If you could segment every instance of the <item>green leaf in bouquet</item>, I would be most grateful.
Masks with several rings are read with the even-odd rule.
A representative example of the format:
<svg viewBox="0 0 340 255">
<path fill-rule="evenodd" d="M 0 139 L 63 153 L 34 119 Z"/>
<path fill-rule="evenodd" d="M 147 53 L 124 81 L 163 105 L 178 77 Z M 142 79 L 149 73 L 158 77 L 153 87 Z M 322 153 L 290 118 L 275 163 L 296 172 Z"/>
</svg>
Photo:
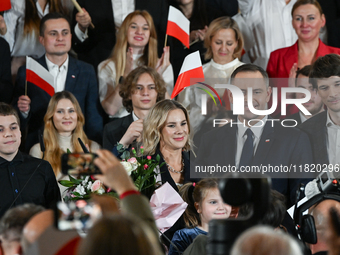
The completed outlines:
<svg viewBox="0 0 340 255">
<path fill-rule="evenodd" d="M 124 151 L 121 156 L 121 158 L 126 160 L 130 158 L 130 152 L 125 150 Z"/>
<path fill-rule="evenodd" d="M 73 192 L 74 195 L 78 197 L 81 197 L 80 193 L 76 192 Z"/>
<path fill-rule="evenodd" d="M 67 180 L 60 180 L 58 181 L 62 186 L 67 187 L 72 187 L 76 184 L 74 182 Z"/>
<path fill-rule="evenodd" d="M 74 178 L 70 175 L 68 175 L 70 179 L 70 181 L 74 183 L 75 184 L 81 184 L 83 180 L 81 179 L 76 179 Z"/>
<path fill-rule="evenodd" d="M 157 154 L 156 159 L 157 163 L 158 162 L 160 161 L 160 156 L 161 155 Z"/>
<path fill-rule="evenodd" d="M 67 147 L 67 153 L 70 154 L 71 152 Z"/>
</svg>

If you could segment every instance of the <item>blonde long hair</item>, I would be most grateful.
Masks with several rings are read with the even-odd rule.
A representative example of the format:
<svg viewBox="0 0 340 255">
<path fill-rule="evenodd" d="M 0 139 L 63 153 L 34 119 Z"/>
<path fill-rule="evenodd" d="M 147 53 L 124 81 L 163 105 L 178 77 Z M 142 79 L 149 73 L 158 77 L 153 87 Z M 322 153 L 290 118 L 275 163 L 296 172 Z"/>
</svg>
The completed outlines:
<svg viewBox="0 0 340 255">
<path fill-rule="evenodd" d="M 48 161 L 51 165 L 56 176 L 58 175 L 61 170 L 61 155 L 66 152 L 61 149 L 59 145 L 58 138 L 58 131 L 55 126 L 53 122 L 53 117 L 55 113 L 57 106 L 58 102 L 62 99 L 67 99 L 71 101 L 77 114 L 77 123 L 76 127 L 73 131 L 71 141 L 73 148 L 73 152 L 83 152 L 83 151 L 77 139 L 80 138 L 86 144 L 91 145 L 91 141 L 87 137 L 83 129 L 83 126 L 85 122 L 84 116 L 77 100 L 73 94 L 67 91 L 63 91 L 55 94 L 51 99 L 48 106 L 44 119 L 45 126 L 44 127 L 43 138 L 45 146 L 45 155 L 44 159 Z"/>
<path fill-rule="evenodd" d="M 145 65 L 150 67 L 155 68 L 158 60 L 157 41 L 157 36 L 155 26 L 151 15 L 147 11 L 143 10 L 136 10 L 128 15 L 124 20 L 121 26 L 118 31 L 117 36 L 117 40 L 112 52 L 111 56 L 102 67 L 103 69 L 112 60 L 115 64 L 116 74 L 115 81 L 117 85 L 119 82 L 119 78 L 124 74 L 126 62 L 126 55 L 128 47 L 127 37 L 128 29 L 130 26 L 134 17 L 139 15 L 145 18 L 150 30 L 150 35 L 148 44 L 145 46 L 143 54 L 138 61 L 138 65 Z"/>
<path fill-rule="evenodd" d="M 183 105 L 176 101 L 167 99 L 160 101 L 154 105 L 154 106 L 149 112 L 144 122 L 143 129 L 143 139 L 144 155 L 151 155 L 155 154 L 156 149 L 160 142 L 161 138 L 161 133 L 166 124 L 166 122 L 169 112 L 173 110 L 180 109 L 182 110 L 186 118 L 187 123 L 188 127 L 188 139 L 183 149 L 187 151 L 190 150 L 191 145 L 190 132 L 190 124 L 189 117 L 188 113 L 186 109 Z"/>
</svg>

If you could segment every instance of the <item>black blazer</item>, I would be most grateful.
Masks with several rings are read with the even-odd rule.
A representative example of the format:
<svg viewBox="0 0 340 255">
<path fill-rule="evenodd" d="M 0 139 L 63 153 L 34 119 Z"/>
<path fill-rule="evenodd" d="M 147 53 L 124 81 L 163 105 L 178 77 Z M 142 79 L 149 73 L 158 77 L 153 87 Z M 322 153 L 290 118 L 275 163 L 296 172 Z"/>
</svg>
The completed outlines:
<svg viewBox="0 0 340 255">
<path fill-rule="evenodd" d="M 92 66 L 69 56 L 69 62 L 66 81 L 65 82 L 65 90 L 71 92 L 77 99 L 85 118 L 85 124 L 84 128 L 86 133 L 91 140 L 101 143 L 102 139 L 103 121 L 102 117 L 100 113 L 101 108 L 99 100 L 96 76 Z M 25 147 L 25 151 L 28 152 L 33 145 L 38 142 L 38 130 L 45 126 L 43 121 L 51 96 L 34 84 L 27 82 L 27 94 L 31 100 L 30 110 L 28 118 L 24 119 L 20 113 L 21 129 L 25 131 L 27 128 L 27 134 Z M 19 68 L 16 82 L 13 105 L 17 108 L 18 97 L 25 94 L 26 66 L 23 66 Z M 48 70 L 45 55 L 44 55 L 36 61 Z"/>
<path fill-rule="evenodd" d="M 114 118 L 112 121 L 105 125 L 104 129 L 103 140 L 103 148 L 112 151 L 114 147 L 120 140 L 124 135 L 127 130 L 133 121 L 133 118 L 132 113 L 122 118 Z"/>
<path fill-rule="evenodd" d="M 300 125 L 302 122 L 300 115 L 300 112 L 298 112 L 296 113 L 291 115 L 285 118 L 286 119 L 294 119 L 297 123 L 297 125 Z M 293 122 L 293 120 L 291 124 L 288 124 L 288 120 L 286 123 L 285 121 L 285 125 L 292 125 L 292 126 L 296 124 Z"/>
<path fill-rule="evenodd" d="M 329 161 L 327 149 L 327 129 L 326 125 L 327 117 L 327 110 L 314 116 L 303 123 L 298 127 L 302 130 L 308 135 L 311 142 L 314 160 L 314 164 L 329 164 Z"/>
<path fill-rule="evenodd" d="M 13 90 L 14 88 L 12 84 L 11 67 L 11 60 L 10 49 L 8 44 L 6 40 L 0 37 L 0 59 L 1 57 L 0 66 L 0 102 L 11 103 L 13 95 Z"/>
<path fill-rule="evenodd" d="M 75 17 L 78 11 L 74 8 L 72 25 L 73 35 L 73 48 L 78 55 L 78 58 L 93 65 L 97 72 L 97 65 L 109 57 L 116 42 L 116 32 L 114 20 L 114 15 L 111 0 L 77 0 L 80 6 L 86 9 L 90 16 L 95 27 L 94 29 L 90 28 L 88 30 L 88 38 L 83 42 L 80 41 L 74 33 L 74 28 L 77 23 Z M 165 0 L 135 0 L 135 10 L 147 10 L 153 18 L 157 33 L 158 39 L 158 52 L 161 53 L 163 52 L 165 34 L 167 22 L 168 6 Z"/>
<path fill-rule="evenodd" d="M 285 166 L 296 165 L 296 166 L 313 163 L 312 153 L 310 143 L 307 135 L 303 132 L 296 128 L 291 127 L 287 128 L 281 126 L 280 122 L 274 121 L 273 128 L 271 120 L 266 122 L 252 163 L 253 166 Z M 217 128 L 203 135 L 201 143 L 198 149 L 198 155 L 195 162 L 195 166 L 209 166 L 218 164 L 220 166 L 235 166 L 235 158 L 237 142 L 237 128 L 235 124 L 231 127 L 229 123 L 221 128 Z M 306 183 L 316 176 L 302 174 L 298 176 L 287 173 L 281 173 L 279 178 L 275 178 L 279 175 L 273 175 L 272 184 L 272 188 L 287 196 L 289 205 L 295 203 L 296 190 L 301 182 Z"/>
</svg>

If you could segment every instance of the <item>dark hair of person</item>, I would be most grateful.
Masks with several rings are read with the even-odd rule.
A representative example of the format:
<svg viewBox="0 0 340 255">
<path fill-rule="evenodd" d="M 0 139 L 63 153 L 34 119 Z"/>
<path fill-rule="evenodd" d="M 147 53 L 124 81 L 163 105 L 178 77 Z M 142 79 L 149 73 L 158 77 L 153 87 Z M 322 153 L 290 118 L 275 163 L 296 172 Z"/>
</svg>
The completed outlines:
<svg viewBox="0 0 340 255">
<path fill-rule="evenodd" d="M 309 80 L 312 85 L 316 90 L 318 87 L 316 81 L 316 79 L 321 79 L 328 78 L 332 76 L 339 76 L 340 78 L 340 56 L 336 54 L 329 54 L 322 57 L 319 57 L 312 65 L 312 67 L 309 76 Z"/>
<path fill-rule="evenodd" d="M 9 241 L 16 241 L 20 242 L 21 237 L 23 228 L 28 221 L 36 214 L 41 212 L 45 210 L 43 206 L 32 204 L 24 204 L 8 210 L 3 216 L 0 221 L 0 235 L 5 239 Z"/>
<path fill-rule="evenodd" d="M 184 221 L 187 228 L 193 228 L 201 225 L 201 219 L 199 214 L 197 211 L 197 206 L 202 207 L 202 203 L 210 189 L 218 189 L 218 180 L 213 178 L 207 178 L 200 180 L 194 187 L 194 184 L 190 182 L 185 184 L 180 188 L 179 192 L 183 199 L 188 205 L 183 215 Z"/>
<path fill-rule="evenodd" d="M 36 6 L 37 2 L 38 1 L 32 0 L 26 0 L 25 3 L 25 7 L 24 28 L 24 34 L 26 35 L 30 34 L 34 32 L 38 34 L 41 20 Z M 51 13 L 58 12 L 67 15 L 68 13 L 67 9 L 62 6 L 62 1 L 60 0 L 46 0 L 46 6 L 48 3 L 49 7 L 49 12 Z"/>
<path fill-rule="evenodd" d="M 0 103 L 0 116 L 7 116 L 14 115 L 16 117 L 18 125 L 20 126 L 20 120 L 19 116 L 17 112 L 13 107 L 8 104 L 1 102 Z"/>
<path fill-rule="evenodd" d="M 297 0 L 295 4 L 294 4 L 292 8 L 291 15 L 293 16 L 294 11 L 299 7 L 303 5 L 311 4 L 314 5 L 319 11 L 321 16 L 323 13 L 322 9 L 318 1 L 316 0 Z"/>
<path fill-rule="evenodd" d="M 69 25 L 69 29 L 71 29 L 71 25 L 69 20 L 67 16 L 61 13 L 57 12 L 50 12 L 42 18 L 40 22 L 40 26 L 39 30 L 40 36 L 44 36 L 45 28 L 46 28 L 45 24 L 48 20 L 57 19 L 65 19 Z"/>
<path fill-rule="evenodd" d="M 137 255 L 153 255 L 160 254 L 158 250 L 159 246 L 157 241 L 150 232 L 151 231 L 148 226 L 136 221 L 131 218 L 119 214 L 113 215 L 99 219 L 89 231 L 86 237 L 82 242 L 79 249 L 78 254 L 85 255 L 92 255 L 96 254 L 105 255 L 128 255 L 132 254 Z"/>
<path fill-rule="evenodd" d="M 296 73 L 295 85 L 297 85 L 297 79 L 299 75 L 303 75 L 304 76 L 309 77 L 310 72 L 312 68 L 312 66 L 311 65 L 307 65 L 302 68 L 297 70 Z"/>
<path fill-rule="evenodd" d="M 164 81 L 161 75 L 153 68 L 145 66 L 141 66 L 136 68 L 132 71 L 129 74 L 125 79 L 120 89 L 119 94 L 122 98 L 123 105 L 129 113 L 133 111 L 133 107 L 131 97 L 132 94 L 135 93 L 137 83 L 141 75 L 145 73 L 149 74 L 152 79 L 153 80 L 155 85 L 155 89 L 157 93 L 157 98 L 156 102 L 157 102 L 164 99 L 165 98 L 166 90 L 166 86 Z"/>
<path fill-rule="evenodd" d="M 233 84 L 234 79 L 237 74 L 243 72 L 260 72 L 266 83 L 267 87 L 269 86 L 269 78 L 267 73 L 264 69 L 259 66 L 252 64 L 245 64 L 236 68 L 231 75 L 231 84 Z"/>
</svg>

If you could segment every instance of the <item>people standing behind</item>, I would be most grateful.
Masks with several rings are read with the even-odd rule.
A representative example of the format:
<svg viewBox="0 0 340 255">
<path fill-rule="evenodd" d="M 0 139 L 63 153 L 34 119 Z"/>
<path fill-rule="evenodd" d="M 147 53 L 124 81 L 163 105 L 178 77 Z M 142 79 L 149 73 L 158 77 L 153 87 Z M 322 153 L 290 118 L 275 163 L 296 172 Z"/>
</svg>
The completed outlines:
<svg viewBox="0 0 340 255">
<path fill-rule="evenodd" d="M 50 164 L 46 161 L 37 159 L 20 152 L 19 147 L 21 142 L 20 121 L 18 114 L 12 107 L 4 103 L 0 103 L 0 192 L 7 195 L 2 197 L 0 204 L 0 219 L 8 209 L 14 206 L 26 203 L 32 203 L 43 206 L 46 208 L 51 208 L 52 204 L 60 200 L 60 192 Z"/>
<path fill-rule="evenodd" d="M 74 96 L 69 91 L 63 91 L 54 94 L 49 103 L 44 119 L 43 141 L 45 146 L 45 154 L 41 150 L 40 143 L 35 144 L 31 149 L 29 154 L 34 157 L 39 158 L 43 158 L 50 163 L 58 181 L 62 177 L 61 168 L 61 157 L 63 153 L 67 153 L 67 151 L 74 153 L 78 152 L 79 153 L 84 152 L 78 140 L 79 137 L 84 144 L 88 145 L 89 151 L 94 152 L 100 148 L 97 143 L 88 139 L 83 129 L 85 123 L 85 119 L 78 102 Z M 62 195 L 66 188 L 60 185 L 59 186 Z"/>
<path fill-rule="evenodd" d="M 130 114 L 121 118 L 115 118 L 104 127 L 103 142 L 103 147 L 111 151 L 116 146 L 118 142 L 127 148 L 135 141 L 141 140 L 143 128 L 143 121 L 153 106 L 159 101 L 164 100 L 166 91 L 165 83 L 159 73 L 151 67 L 141 66 L 131 71 L 124 81 L 119 92 L 122 99 L 123 105 Z"/>
<path fill-rule="evenodd" d="M 171 95 L 174 83 L 172 67 L 169 60 L 170 56 L 169 47 L 165 47 L 162 57 L 158 60 L 157 49 L 157 37 L 155 27 L 151 15 L 145 11 L 134 11 L 127 16 L 123 22 L 117 34 L 117 41 L 110 58 L 102 62 L 98 67 L 99 93 L 101 103 L 106 113 L 111 117 L 122 117 L 129 114 L 122 105 L 122 100 L 119 94 L 121 80 L 126 78 L 129 73 L 138 66 L 145 65 L 156 69 L 158 73 L 162 76 L 166 84 L 168 94 Z"/>
<path fill-rule="evenodd" d="M 0 102 L 4 102 L 10 104 L 12 100 L 14 87 L 13 87 L 12 83 L 11 72 L 11 59 L 9 46 L 7 42 L 2 38 L 0 36 L 0 60 L 1 58 L 0 67 L 0 92 L 1 90 L 0 97 Z"/>
<path fill-rule="evenodd" d="M 300 124 L 304 122 L 308 119 L 314 116 L 319 113 L 324 111 L 324 105 L 317 91 L 310 82 L 308 77 L 311 70 L 311 65 L 307 65 L 301 69 L 297 70 L 296 74 L 295 85 L 296 87 L 301 88 L 308 90 L 311 94 L 311 99 L 306 103 L 301 104 L 312 114 L 310 115 L 305 115 L 303 112 L 299 111 L 299 112 L 289 116 L 285 119 L 293 119 L 297 122 L 292 124 L 293 126 L 296 124 Z M 306 95 L 303 93 L 296 93 L 296 98 L 304 98 Z"/>
<path fill-rule="evenodd" d="M 7 32 L 3 35 L 9 44 L 10 45 L 11 55 L 13 57 L 11 71 L 12 69 L 12 75 L 15 77 L 18 71 L 19 67 L 25 64 L 26 56 L 30 56 L 34 58 L 39 58 L 43 56 L 45 52 L 44 46 L 39 43 L 39 25 L 42 17 L 51 12 L 58 12 L 66 15 L 68 14 L 68 10 L 62 6 L 61 0 L 41 0 L 37 1 L 31 0 L 11 0 L 11 10 L 5 11 L 3 16 L 7 27 Z"/>
<path fill-rule="evenodd" d="M 230 0 L 226 1 L 222 0 L 205 0 L 205 5 L 213 9 L 218 10 L 221 12 L 222 16 L 227 16 L 231 17 L 237 14 L 238 12 L 238 4 L 237 0 Z"/>
<path fill-rule="evenodd" d="M 172 52 L 171 57 L 171 62 L 173 66 L 176 79 L 178 75 L 183 62 L 186 56 L 198 50 L 199 50 L 201 58 L 204 62 L 204 55 L 206 51 L 203 44 L 206 32 L 211 21 L 218 17 L 222 16 L 219 10 L 215 10 L 205 5 L 205 0 L 193 0 L 189 1 L 185 0 L 169 0 L 169 5 L 170 5 L 181 11 L 190 22 L 190 49 L 186 48 L 180 41 L 174 38 L 170 37 L 169 40 L 171 47 Z"/>
<path fill-rule="evenodd" d="M 97 84 L 95 72 L 92 66 L 88 64 L 73 58 L 68 54 L 71 48 L 71 33 L 69 23 L 65 16 L 59 13 L 49 13 L 41 20 L 40 29 L 40 41 L 46 50 L 46 54 L 36 61 L 50 72 L 54 78 L 54 91 L 59 92 L 65 90 L 71 92 L 76 98 L 85 116 L 85 131 L 91 139 L 101 143 L 102 139 L 103 122 L 100 113 L 100 109 Z M 27 129 L 27 135 L 25 143 L 25 151 L 29 151 L 32 146 L 38 142 L 38 130 L 43 127 L 43 121 L 49 101 L 51 97 L 48 93 L 34 84 L 27 82 L 27 96 L 25 91 L 26 75 L 26 69 L 23 65 L 19 70 L 14 95 L 14 102 L 20 112 L 20 116 L 22 121 L 21 128 L 23 130 Z"/>
<path fill-rule="evenodd" d="M 247 54 L 251 62 L 265 69 L 266 69 L 270 53 L 274 50 L 292 45 L 297 39 L 296 33 L 291 25 L 292 20 L 290 15 L 292 8 L 296 1 L 297 0 L 282 0 L 278 1 L 258 0 L 238 0 L 239 9 L 245 24 L 246 29 L 241 29 L 244 38 L 248 38 L 251 42 L 246 41 L 245 44 L 251 47 Z"/>
<path fill-rule="evenodd" d="M 208 235 L 208 224 L 211 219 L 225 219 L 229 217 L 232 209 L 230 205 L 224 203 L 218 188 L 218 179 L 208 178 L 200 180 L 196 185 L 193 183 L 187 183 L 180 189 L 180 193 L 184 201 L 188 203 L 188 206 L 185 211 L 183 217 L 185 222 L 186 228 L 176 231 L 172 239 L 172 242 L 170 246 L 169 255 L 179 254 L 179 252 L 183 253 L 186 249 L 193 241 L 197 235 Z"/>
<path fill-rule="evenodd" d="M 78 3 L 82 7 L 84 12 L 80 13 L 75 8 L 73 15 L 72 30 L 74 30 L 73 43 L 73 49 L 78 53 L 78 58 L 93 65 L 96 70 L 100 63 L 109 57 L 116 42 L 116 34 L 121 26 L 123 21 L 128 14 L 136 10 L 145 10 L 149 12 L 153 19 L 158 38 L 158 53 L 160 57 L 163 52 L 164 42 L 165 36 L 168 8 L 165 0 L 100 0 L 96 1 L 90 0 L 79 0 Z M 90 27 L 91 21 L 95 28 Z"/>
<path fill-rule="evenodd" d="M 307 133 L 311 142 L 314 159 L 314 164 L 331 164 L 331 166 L 335 166 L 339 164 L 340 153 L 339 149 L 338 132 L 340 124 L 340 91 L 339 87 L 340 79 L 340 72 L 339 68 L 340 62 L 340 56 L 336 54 L 329 54 L 316 60 L 312 66 L 312 69 L 309 76 L 310 80 L 327 109 L 327 110 L 311 118 L 299 126 L 303 131 Z"/>
<path fill-rule="evenodd" d="M 325 45 L 319 38 L 320 29 L 325 26 L 326 20 L 319 3 L 315 0 L 298 0 L 294 5 L 292 9 L 293 27 L 298 37 L 296 43 L 289 47 L 279 49 L 271 53 L 267 68 L 267 73 L 270 78 L 294 78 L 295 79 L 297 70 L 313 63 L 318 57 L 333 53 L 340 54 L 340 49 Z M 281 112 L 281 91 L 282 87 L 295 86 L 293 82 L 290 84 L 286 80 L 277 80 L 270 85 L 278 88 L 278 106 L 272 116 L 278 116 Z M 293 114 L 299 111 L 295 105 L 287 105 L 287 115 Z M 286 95 L 289 99 L 294 97 L 294 93 L 291 93 Z"/>
<path fill-rule="evenodd" d="M 228 17 L 221 17 L 212 21 L 206 33 L 204 40 L 204 45 L 207 50 L 205 54 L 205 59 L 211 61 L 203 65 L 203 70 L 205 78 L 204 83 L 208 84 L 213 87 L 217 84 L 223 84 L 228 83 L 232 72 L 239 66 L 243 64 L 240 60 L 243 47 L 243 38 L 236 22 L 232 19 Z M 178 99 L 187 109 L 190 105 L 190 116 L 193 128 L 194 128 L 195 132 L 198 132 L 205 117 L 200 114 L 201 108 L 201 91 L 195 86 L 186 88 L 182 93 L 179 94 Z M 224 89 L 215 89 L 221 98 L 225 91 Z M 230 108 L 229 99 L 226 103 L 226 107 Z"/>
</svg>

